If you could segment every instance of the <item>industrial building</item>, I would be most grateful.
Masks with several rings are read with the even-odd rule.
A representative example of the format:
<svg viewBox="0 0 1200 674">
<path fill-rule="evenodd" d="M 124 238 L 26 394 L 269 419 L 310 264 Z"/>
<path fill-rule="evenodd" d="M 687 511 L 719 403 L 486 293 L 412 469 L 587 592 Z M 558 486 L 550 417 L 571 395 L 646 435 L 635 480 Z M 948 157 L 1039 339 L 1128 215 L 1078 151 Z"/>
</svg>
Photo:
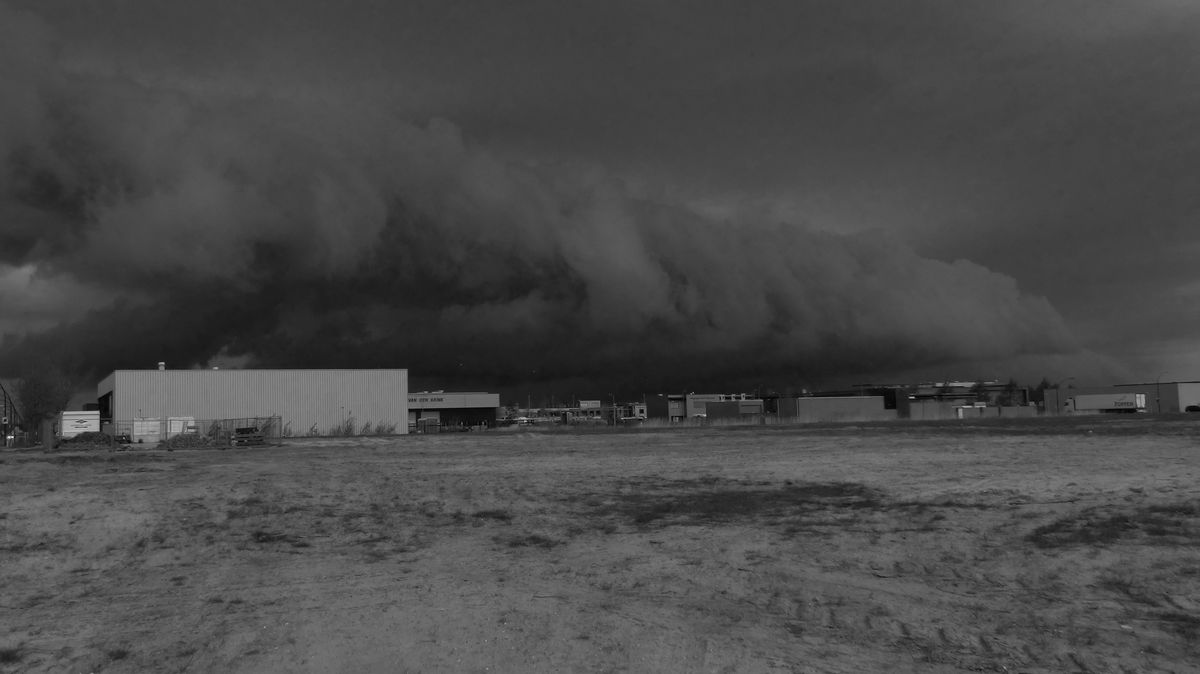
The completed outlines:
<svg viewBox="0 0 1200 674">
<path fill-rule="evenodd" d="M 495 427 L 500 413 L 499 394 L 479 392 L 448 393 L 443 391 L 423 391 L 408 396 L 408 429 L 416 431 L 429 432 L 434 430 L 467 429 L 483 427 L 488 428 Z"/>
<path fill-rule="evenodd" d="M 757 401 L 757 413 L 763 413 L 762 401 L 747 394 L 707 394 L 687 393 L 685 394 L 660 394 L 646 398 L 646 414 L 651 419 L 660 419 L 672 422 L 677 422 L 689 419 L 708 417 L 708 404 L 713 403 Z M 743 405 L 721 407 L 719 414 L 739 416 L 743 413 Z"/>
<path fill-rule="evenodd" d="M 1181 382 L 1153 382 L 1115 385 L 1102 387 L 1054 388 L 1045 390 L 1044 413 L 1052 415 L 1138 411 L 1154 414 L 1161 413 L 1200 412 L 1200 381 Z M 1111 405 L 1101 406 L 1106 401 L 1111 401 Z"/>
<path fill-rule="evenodd" d="M 900 399 L 925 401 L 929 400 L 963 406 L 970 406 L 981 401 L 990 406 L 1026 406 L 1030 404 L 1030 390 L 1014 381 L 982 380 L 947 380 L 929 381 L 912 384 L 857 384 L 849 389 L 817 392 L 810 395 L 819 397 L 883 396 L 886 409 L 896 409 L 903 404 Z"/>
<path fill-rule="evenodd" d="M 946 381 L 909 385 L 859 384 L 852 389 L 809 393 L 801 396 L 769 394 L 761 398 L 751 394 L 661 394 L 648 398 L 650 418 L 677 423 L 683 421 L 761 423 L 784 423 L 879 422 L 900 419 L 928 420 L 991 417 L 1031 417 L 1037 415 L 1037 408 L 1029 404 L 1029 390 L 1013 383 L 966 381 Z"/>
<path fill-rule="evenodd" d="M 235 419 L 276 418 L 278 436 L 343 435 L 362 433 L 406 433 L 408 428 L 408 373 L 406 369 L 249 370 L 168 370 L 161 364 L 158 370 L 116 370 L 100 382 L 96 390 L 101 414 L 109 431 L 134 435 L 133 440 L 156 441 L 169 434 L 188 431 L 204 422 Z"/>
<path fill-rule="evenodd" d="M 598 399 L 580 399 L 573 405 L 533 408 L 509 408 L 510 415 L 500 421 L 501 425 L 548 425 L 555 424 L 574 426 L 636 425 L 647 420 L 646 404 L 641 402 L 617 403 L 613 397 L 609 402 Z"/>
<path fill-rule="evenodd" d="M 750 421 L 763 417 L 764 411 L 764 400 L 745 398 L 736 400 L 720 401 L 705 401 L 705 418 L 710 421 Z"/>
<path fill-rule="evenodd" d="M 842 397 L 812 397 L 780 398 L 775 401 L 776 414 L 781 422 L 795 423 L 887 421 L 897 419 L 897 409 L 887 409 L 884 396 L 846 396 Z"/>
<path fill-rule="evenodd" d="M 649 417 L 676 423 L 691 420 L 720 423 L 737 422 L 750 423 L 757 419 L 765 420 L 769 418 L 778 423 L 804 423 L 850 421 L 883 421 L 897 418 L 896 409 L 888 407 L 884 396 L 817 396 L 792 397 L 772 395 L 762 398 L 749 394 L 662 394 L 647 398 Z"/>
<path fill-rule="evenodd" d="M 995 405 L 984 402 L 964 400 L 946 400 L 913 396 L 898 398 L 897 413 L 899 418 L 921 421 L 930 421 L 952 419 L 1006 418 L 1031 418 L 1037 416 L 1039 410 L 1034 405 Z"/>
</svg>

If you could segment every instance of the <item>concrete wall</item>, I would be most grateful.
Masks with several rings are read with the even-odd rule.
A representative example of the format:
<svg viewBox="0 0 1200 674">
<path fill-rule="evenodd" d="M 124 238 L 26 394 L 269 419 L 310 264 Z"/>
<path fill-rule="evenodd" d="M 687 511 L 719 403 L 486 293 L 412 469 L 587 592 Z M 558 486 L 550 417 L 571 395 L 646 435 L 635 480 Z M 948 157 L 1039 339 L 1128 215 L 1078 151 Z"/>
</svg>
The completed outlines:
<svg viewBox="0 0 1200 674">
<path fill-rule="evenodd" d="M 999 415 L 1003 418 L 1033 418 L 1038 416 L 1038 410 L 1036 406 L 1026 405 L 1028 406 L 1011 406 L 999 407 Z"/>
<path fill-rule="evenodd" d="M 98 397 L 111 395 L 111 418 L 118 423 L 139 418 L 190 417 L 200 420 L 279 416 L 285 432 L 294 435 L 325 434 L 352 417 L 358 429 L 367 423 L 394 425 L 396 433 L 407 433 L 408 413 L 408 382 L 407 369 L 384 370 L 119 370 L 104 379 L 98 387 Z"/>
</svg>

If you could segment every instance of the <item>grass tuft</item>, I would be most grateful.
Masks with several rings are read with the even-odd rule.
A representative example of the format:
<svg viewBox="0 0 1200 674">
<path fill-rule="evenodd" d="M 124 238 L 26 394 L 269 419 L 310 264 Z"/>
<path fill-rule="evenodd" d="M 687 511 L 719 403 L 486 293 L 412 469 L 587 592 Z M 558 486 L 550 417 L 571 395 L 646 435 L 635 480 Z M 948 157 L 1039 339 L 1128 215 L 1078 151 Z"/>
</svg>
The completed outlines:
<svg viewBox="0 0 1200 674">
<path fill-rule="evenodd" d="M 539 547 L 545 549 L 549 549 L 562 544 L 563 542 L 558 540 L 535 534 L 530 535 L 493 539 L 502 542 L 511 548 L 526 547 Z"/>
<path fill-rule="evenodd" d="M 509 522 L 513 519 L 511 514 L 504 510 L 483 510 L 472 513 L 472 517 L 479 519 L 491 519 L 505 522 Z"/>
<path fill-rule="evenodd" d="M 252 537 L 256 542 L 261 543 L 286 542 L 290 540 L 290 538 L 287 534 L 275 532 L 255 531 L 252 535 Z"/>
</svg>

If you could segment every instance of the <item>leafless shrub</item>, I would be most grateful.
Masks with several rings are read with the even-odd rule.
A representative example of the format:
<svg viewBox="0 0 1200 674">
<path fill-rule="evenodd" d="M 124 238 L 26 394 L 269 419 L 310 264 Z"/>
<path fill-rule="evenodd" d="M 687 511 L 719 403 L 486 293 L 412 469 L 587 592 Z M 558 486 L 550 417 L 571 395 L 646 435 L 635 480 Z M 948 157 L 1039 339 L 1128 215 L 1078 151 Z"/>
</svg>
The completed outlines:
<svg viewBox="0 0 1200 674">
<path fill-rule="evenodd" d="M 159 447 L 167 450 L 212 447 L 216 444 L 213 438 L 209 436 L 192 433 L 186 433 L 173 436 L 162 442 Z"/>
<path fill-rule="evenodd" d="M 355 435 L 356 423 L 355 417 L 349 416 L 340 423 L 330 427 L 326 435 L 333 437 L 350 437 Z"/>
</svg>

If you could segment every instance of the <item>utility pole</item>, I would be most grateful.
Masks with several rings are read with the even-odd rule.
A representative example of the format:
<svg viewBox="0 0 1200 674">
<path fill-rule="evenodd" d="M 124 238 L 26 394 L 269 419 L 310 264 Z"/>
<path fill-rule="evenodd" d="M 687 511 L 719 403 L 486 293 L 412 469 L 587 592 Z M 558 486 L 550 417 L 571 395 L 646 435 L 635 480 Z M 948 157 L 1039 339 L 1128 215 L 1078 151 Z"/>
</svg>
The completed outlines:
<svg viewBox="0 0 1200 674">
<path fill-rule="evenodd" d="M 1057 415 L 1062 413 L 1063 401 L 1060 392 L 1060 387 L 1062 383 L 1076 379 L 1073 376 L 1064 378 L 1053 384 L 1050 388 L 1054 389 L 1057 409 L 1053 412 Z M 1043 406 L 1045 403 L 1043 398 L 1043 400 Z"/>
<path fill-rule="evenodd" d="M 1167 371 L 1162 371 L 1156 377 L 1156 405 L 1155 414 L 1162 414 L 1161 401 L 1161 378 Z"/>
</svg>

